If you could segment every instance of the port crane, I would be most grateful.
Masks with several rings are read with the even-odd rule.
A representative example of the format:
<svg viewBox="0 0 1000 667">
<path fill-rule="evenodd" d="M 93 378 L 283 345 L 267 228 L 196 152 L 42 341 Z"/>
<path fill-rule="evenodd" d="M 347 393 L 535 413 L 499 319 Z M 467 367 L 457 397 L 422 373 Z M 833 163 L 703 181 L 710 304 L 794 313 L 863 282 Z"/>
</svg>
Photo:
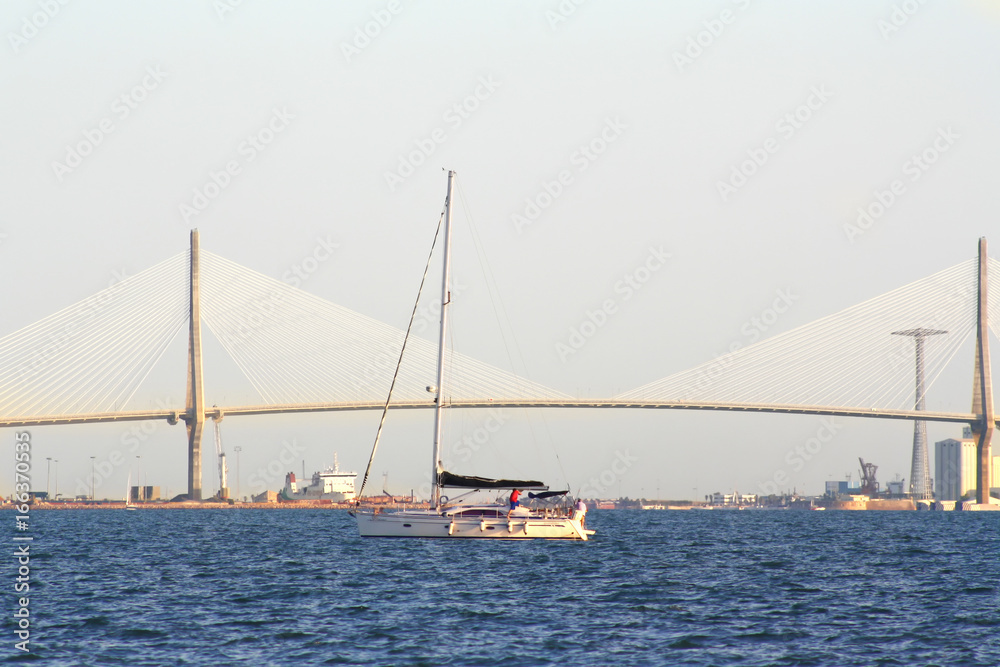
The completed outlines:
<svg viewBox="0 0 1000 667">
<path fill-rule="evenodd" d="M 221 432 L 220 419 L 214 420 L 215 442 L 218 459 L 219 477 L 220 486 L 219 495 L 219 499 L 222 500 L 229 498 L 229 491 L 227 481 L 227 469 L 226 458 L 222 443 Z"/>
<path fill-rule="evenodd" d="M 859 456 L 859 461 L 861 465 L 862 482 L 860 492 L 865 495 L 871 496 L 875 496 L 879 489 L 879 485 L 876 479 L 877 466 L 875 464 L 867 463 Z"/>
</svg>

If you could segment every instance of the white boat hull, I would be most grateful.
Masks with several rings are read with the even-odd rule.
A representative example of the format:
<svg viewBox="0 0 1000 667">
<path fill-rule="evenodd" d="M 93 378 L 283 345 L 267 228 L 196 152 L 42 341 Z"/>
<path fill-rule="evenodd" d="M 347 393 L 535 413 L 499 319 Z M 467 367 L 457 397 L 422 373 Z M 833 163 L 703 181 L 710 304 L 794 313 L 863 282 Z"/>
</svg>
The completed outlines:
<svg viewBox="0 0 1000 667">
<path fill-rule="evenodd" d="M 457 517 L 430 511 L 404 510 L 379 512 L 359 511 L 354 513 L 361 537 L 406 537 L 472 539 L 521 539 L 578 540 L 585 541 L 596 531 L 584 529 L 581 521 L 569 517 L 513 516 L 509 519 L 502 517 Z"/>
</svg>

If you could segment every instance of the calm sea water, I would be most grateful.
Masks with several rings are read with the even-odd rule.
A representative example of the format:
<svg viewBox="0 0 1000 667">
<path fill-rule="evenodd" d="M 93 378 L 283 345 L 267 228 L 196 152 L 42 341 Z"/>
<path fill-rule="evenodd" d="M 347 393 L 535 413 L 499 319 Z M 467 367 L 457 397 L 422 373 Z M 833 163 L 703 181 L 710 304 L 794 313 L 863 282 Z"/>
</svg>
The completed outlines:
<svg viewBox="0 0 1000 667">
<path fill-rule="evenodd" d="M 32 515 L 32 647 L 45 665 L 836 665 L 998 665 L 1000 656 L 1000 513 L 592 511 L 587 521 L 599 534 L 588 543 L 360 539 L 346 512 L 297 510 L 40 511 Z M 4 633 L 3 661 L 20 662 L 10 631 Z M 14 573 L 7 564 L 3 590 L 11 591 Z M 13 525 L 11 512 L 0 517 Z"/>
</svg>

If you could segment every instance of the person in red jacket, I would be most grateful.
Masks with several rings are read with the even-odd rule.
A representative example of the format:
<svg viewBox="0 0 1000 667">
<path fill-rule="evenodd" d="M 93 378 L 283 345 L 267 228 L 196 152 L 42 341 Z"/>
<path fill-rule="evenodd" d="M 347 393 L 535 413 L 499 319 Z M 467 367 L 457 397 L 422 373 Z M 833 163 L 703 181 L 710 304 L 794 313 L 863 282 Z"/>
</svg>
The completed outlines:
<svg viewBox="0 0 1000 667">
<path fill-rule="evenodd" d="M 511 513 L 519 506 L 519 500 L 520 492 L 518 489 L 514 489 L 510 495 L 510 508 L 508 514 L 508 519 Z"/>
</svg>

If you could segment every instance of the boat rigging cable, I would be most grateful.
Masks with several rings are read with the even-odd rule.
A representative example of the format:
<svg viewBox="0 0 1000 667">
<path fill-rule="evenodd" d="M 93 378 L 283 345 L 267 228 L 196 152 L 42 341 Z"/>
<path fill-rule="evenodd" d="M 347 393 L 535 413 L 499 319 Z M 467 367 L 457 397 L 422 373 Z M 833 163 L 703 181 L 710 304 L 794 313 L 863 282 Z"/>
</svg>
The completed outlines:
<svg viewBox="0 0 1000 667">
<path fill-rule="evenodd" d="M 448 203 L 447 201 L 438 222 L 428 258 L 411 315 L 403 341 L 400 353 L 383 410 L 373 446 L 360 489 L 356 498 L 356 504 L 359 505 L 368 479 L 388 411 L 393 392 L 399 373 L 406 347 L 416 315 L 421 294 L 429 271 L 435 248 L 441 229 Z"/>
<path fill-rule="evenodd" d="M 506 354 L 511 372 L 517 371 L 504 329 L 504 324 L 509 333 L 519 362 L 522 375 L 528 377 L 527 368 L 500 292 L 499 287 L 474 220 L 470 207 L 465 197 L 460 178 L 456 178 L 458 198 L 465 213 L 485 284 Z M 539 416 L 548 439 L 548 443 L 565 482 L 569 485 L 569 479 L 560 457 L 543 412 Z M 525 419 L 533 441 L 537 442 L 530 419 Z"/>
</svg>

